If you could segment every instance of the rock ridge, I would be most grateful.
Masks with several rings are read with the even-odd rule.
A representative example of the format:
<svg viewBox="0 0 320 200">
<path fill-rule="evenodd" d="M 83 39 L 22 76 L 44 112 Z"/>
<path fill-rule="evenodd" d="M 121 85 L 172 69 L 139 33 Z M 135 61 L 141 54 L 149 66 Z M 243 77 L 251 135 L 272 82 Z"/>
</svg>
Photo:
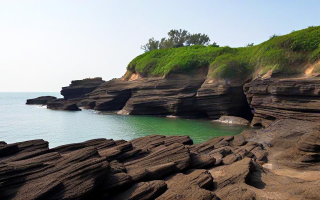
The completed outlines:
<svg viewBox="0 0 320 200">
<path fill-rule="evenodd" d="M 172 136 L 152 135 L 128 141 L 107 139 L 102 138 L 50 148 L 48 142 L 40 139 L 10 144 L 0 141 L 0 199 L 143 199 L 147 200 L 152 199 L 262 199 L 266 198 L 277 199 L 316 199 L 320 197 L 318 192 L 320 173 L 320 146 L 319 142 L 320 134 L 319 123 L 292 119 L 282 119 L 272 123 L 267 129 L 249 129 L 236 136 L 226 136 L 214 138 L 202 143 L 194 144 L 188 136 Z"/>
</svg>

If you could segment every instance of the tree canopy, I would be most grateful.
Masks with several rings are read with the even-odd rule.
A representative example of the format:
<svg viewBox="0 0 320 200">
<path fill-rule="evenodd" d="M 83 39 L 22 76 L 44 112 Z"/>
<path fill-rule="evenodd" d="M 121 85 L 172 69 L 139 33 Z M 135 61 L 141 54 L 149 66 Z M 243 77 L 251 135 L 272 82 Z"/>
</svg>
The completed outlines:
<svg viewBox="0 0 320 200">
<path fill-rule="evenodd" d="M 183 29 L 177 30 L 173 29 L 168 32 L 168 38 L 164 37 L 159 41 L 154 39 L 153 37 L 149 39 L 148 43 L 144 45 L 141 46 L 141 50 L 142 49 L 146 52 L 152 51 L 156 49 L 160 49 L 175 48 L 186 46 L 199 45 L 209 45 L 210 39 L 208 35 L 199 33 L 191 34 L 186 30 L 181 30 Z M 218 46 L 214 41 L 213 45 Z"/>
</svg>

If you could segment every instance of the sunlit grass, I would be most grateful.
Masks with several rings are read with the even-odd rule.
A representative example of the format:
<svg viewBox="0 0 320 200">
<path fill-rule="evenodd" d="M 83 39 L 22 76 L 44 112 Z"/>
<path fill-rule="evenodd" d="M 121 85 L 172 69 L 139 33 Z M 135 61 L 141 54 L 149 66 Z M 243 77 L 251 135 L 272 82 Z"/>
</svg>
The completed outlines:
<svg viewBox="0 0 320 200">
<path fill-rule="evenodd" d="M 210 66 L 210 71 L 209 76 L 223 78 L 243 77 L 253 74 L 257 69 L 261 73 L 265 73 L 269 70 L 276 70 L 285 74 L 290 74 L 301 73 L 303 69 L 299 65 L 305 63 L 315 63 L 320 57 L 320 26 L 312 27 L 281 36 L 275 35 L 268 40 L 258 45 L 247 47 L 232 48 L 228 47 L 222 47 L 204 46 L 198 45 L 186 47 L 163 49 L 156 50 L 142 54 L 137 57 L 130 62 L 127 68 L 130 72 L 137 72 L 144 76 L 165 76 L 170 73 L 176 71 L 186 71 L 205 66 Z"/>
</svg>

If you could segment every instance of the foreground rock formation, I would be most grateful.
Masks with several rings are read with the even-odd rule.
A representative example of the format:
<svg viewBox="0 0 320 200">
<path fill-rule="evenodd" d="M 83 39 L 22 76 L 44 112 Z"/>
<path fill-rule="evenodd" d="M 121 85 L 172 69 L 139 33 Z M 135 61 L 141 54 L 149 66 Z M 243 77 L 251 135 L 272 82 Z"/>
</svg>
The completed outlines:
<svg viewBox="0 0 320 200">
<path fill-rule="evenodd" d="M 320 171 L 320 127 L 318 123 L 291 119 L 284 119 L 275 122 L 266 129 L 258 129 L 247 130 L 236 136 L 229 136 L 214 138 L 199 144 L 194 144 L 188 136 L 167 136 L 153 135 L 128 141 L 107 139 L 97 139 L 79 143 L 65 145 L 49 149 L 48 142 L 41 140 L 35 140 L 11 144 L 0 142 L 0 199 L 149 199 L 313 199 L 319 199 Z"/>
</svg>

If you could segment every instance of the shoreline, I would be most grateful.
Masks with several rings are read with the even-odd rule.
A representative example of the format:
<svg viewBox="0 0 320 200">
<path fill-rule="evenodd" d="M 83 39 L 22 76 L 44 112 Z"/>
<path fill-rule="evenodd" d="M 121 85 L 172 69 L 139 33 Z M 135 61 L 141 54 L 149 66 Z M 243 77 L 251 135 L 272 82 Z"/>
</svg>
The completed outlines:
<svg viewBox="0 0 320 200">
<path fill-rule="evenodd" d="M 176 197 L 199 199 L 227 199 L 260 198 L 287 199 L 316 198 L 320 197 L 316 189 L 319 185 L 320 167 L 318 160 L 317 140 L 311 139 L 320 135 L 317 123 L 290 119 L 286 119 L 277 121 L 265 129 L 253 129 L 245 130 L 238 135 L 214 138 L 195 145 L 188 136 L 170 136 L 152 135 L 128 141 L 107 139 L 97 139 L 84 142 L 64 145 L 49 149 L 48 142 L 41 140 L 30 141 L 13 144 L 6 144 L 0 141 L 0 164 L 3 168 L 1 178 L 0 198 L 5 199 L 11 197 L 28 199 L 39 198 L 52 194 L 59 199 L 75 198 L 114 199 L 128 199 L 132 198 L 151 199 L 164 199 Z"/>
</svg>

